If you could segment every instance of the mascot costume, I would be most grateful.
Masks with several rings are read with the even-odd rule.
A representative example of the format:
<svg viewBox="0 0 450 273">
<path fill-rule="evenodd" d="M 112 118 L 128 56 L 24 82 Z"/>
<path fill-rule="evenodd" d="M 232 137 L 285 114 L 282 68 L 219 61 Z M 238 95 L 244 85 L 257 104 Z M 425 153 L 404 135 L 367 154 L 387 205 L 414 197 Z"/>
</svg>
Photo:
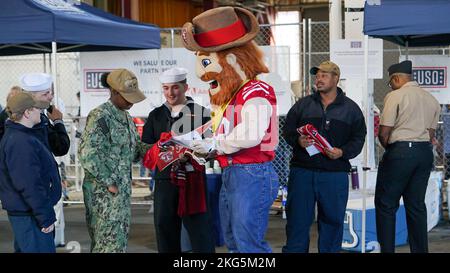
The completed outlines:
<svg viewBox="0 0 450 273">
<path fill-rule="evenodd" d="M 269 210 L 278 193 L 278 177 L 272 165 L 278 140 L 278 127 L 276 111 L 276 97 L 273 88 L 268 84 L 257 79 L 257 75 L 270 72 L 264 63 L 262 52 L 253 40 L 259 31 L 258 23 L 253 13 L 241 8 L 222 7 L 205 11 L 183 26 L 182 33 L 182 40 L 187 49 L 195 52 L 196 60 L 196 73 L 199 78 L 210 85 L 209 93 L 212 111 L 212 127 L 214 134 L 213 138 L 195 141 L 192 147 L 197 154 L 215 155 L 223 170 L 219 205 L 222 227 L 226 244 L 230 252 L 254 253 L 271 252 L 271 248 L 264 238 L 267 229 Z"/>
</svg>

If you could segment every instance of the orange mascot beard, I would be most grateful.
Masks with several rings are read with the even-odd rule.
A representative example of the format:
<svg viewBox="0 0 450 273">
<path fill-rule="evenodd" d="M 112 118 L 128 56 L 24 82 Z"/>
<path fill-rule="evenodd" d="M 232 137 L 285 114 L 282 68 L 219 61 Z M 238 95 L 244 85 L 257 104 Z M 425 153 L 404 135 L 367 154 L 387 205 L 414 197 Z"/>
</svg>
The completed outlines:
<svg viewBox="0 0 450 273">
<path fill-rule="evenodd" d="M 220 58 L 219 62 L 223 69 L 220 73 L 212 72 L 208 72 L 204 74 L 201 78 L 202 81 L 207 81 L 216 80 L 219 85 L 220 83 L 221 91 L 212 96 L 210 93 L 210 101 L 212 105 L 219 106 L 226 104 L 234 95 L 238 90 L 239 87 L 242 83 L 242 79 L 232 66 L 228 64 L 224 58 Z"/>
</svg>

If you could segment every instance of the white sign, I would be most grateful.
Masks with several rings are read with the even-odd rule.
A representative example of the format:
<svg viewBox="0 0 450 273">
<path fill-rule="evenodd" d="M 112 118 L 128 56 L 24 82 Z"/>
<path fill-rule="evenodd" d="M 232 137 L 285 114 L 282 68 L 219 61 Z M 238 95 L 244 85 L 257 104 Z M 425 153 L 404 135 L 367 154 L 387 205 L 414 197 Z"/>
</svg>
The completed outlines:
<svg viewBox="0 0 450 273">
<path fill-rule="evenodd" d="M 340 39 L 331 41 L 330 46 L 330 59 L 339 66 L 341 73 L 341 79 L 360 78 L 365 77 L 364 72 L 364 44 L 363 40 L 358 40 Z M 379 39 L 369 39 L 368 59 L 369 57 L 368 66 L 368 79 L 383 79 L 383 40 Z"/>
<path fill-rule="evenodd" d="M 150 111 L 159 106 L 165 101 L 158 78 L 159 74 L 171 67 L 185 67 L 189 72 L 187 78 L 189 87 L 187 95 L 192 97 L 196 102 L 206 107 L 210 106 L 208 90 L 209 85 L 198 78 L 195 72 L 195 65 L 196 59 L 194 53 L 183 48 L 165 48 L 165 49 L 99 52 L 86 52 L 80 53 L 80 59 L 82 74 L 82 84 L 80 97 L 81 111 L 81 116 L 86 116 L 91 110 L 109 99 L 109 90 L 101 85 L 100 78 L 102 74 L 117 68 L 125 68 L 134 72 L 138 79 L 140 89 L 145 93 L 147 99 L 133 106 L 130 111 L 131 116 L 147 117 Z M 265 55 L 265 61 L 271 73 L 261 75 L 257 77 L 273 86 L 277 96 L 278 115 L 285 115 L 292 105 L 289 72 L 289 47 L 275 47 L 263 46 L 262 49 Z"/>
<path fill-rule="evenodd" d="M 449 75 L 450 57 L 442 55 L 409 55 L 408 59 L 412 61 L 413 69 L 413 79 L 423 88 L 428 91 L 437 99 L 440 104 L 450 104 L 450 88 L 448 83 Z M 400 56 L 400 61 L 406 60 L 405 56 Z"/>
</svg>

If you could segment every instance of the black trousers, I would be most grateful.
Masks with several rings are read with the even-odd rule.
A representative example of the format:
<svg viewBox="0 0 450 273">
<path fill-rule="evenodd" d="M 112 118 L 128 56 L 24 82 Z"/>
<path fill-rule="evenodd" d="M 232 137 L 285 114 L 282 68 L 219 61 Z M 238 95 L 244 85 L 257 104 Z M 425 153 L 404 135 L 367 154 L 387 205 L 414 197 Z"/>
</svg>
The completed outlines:
<svg viewBox="0 0 450 273">
<path fill-rule="evenodd" d="M 202 213 L 186 216 L 182 218 L 177 215 L 179 192 L 178 187 L 172 184 L 170 180 L 155 180 L 154 205 L 154 220 L 156 235 L 158 250 L 161 253 L 181 253 L 181 224 L 183 223 L 189 235 L 193 253 L 215 253 L 215 246 L 209 213 L 209 207 L 206 213 Z"/>
<path fill-rule="evenodd" d="M 402 196 L 406 213 L 409 245 L 412 253 L 428 253 L 427 223 L 427 213 L 425 203 L 425 195 L 429 177 L 433 162 L 432 145 L 428 142 L 397 142 L 388 146 L 379 165 L 376 187 L 375 200 L 376 218 L 377 238 L 383 253 L 393 253 L 395 250 L 395 238 L 396 212 L 399 207 L 399 201 Z"/>
</svg>

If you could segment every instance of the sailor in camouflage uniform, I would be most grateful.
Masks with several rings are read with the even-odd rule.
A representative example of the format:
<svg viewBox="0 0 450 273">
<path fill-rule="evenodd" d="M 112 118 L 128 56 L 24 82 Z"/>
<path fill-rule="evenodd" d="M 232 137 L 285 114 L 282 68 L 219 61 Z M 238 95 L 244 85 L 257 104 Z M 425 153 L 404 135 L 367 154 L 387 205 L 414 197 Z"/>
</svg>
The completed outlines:
<svg viewBox="0 0 450 273">
<path fill-rule="evenodd" d="M 144 94 L 139 90 L 137 80 L 133 73 L 125 69 L 119 69 L 106 74 L 102 78 L 103 85 L 109 88 L 111 93 L 110 100 L 91 111 L 88 116 L 86 127 L 81 138 L 79 149 L 79 157 L 85 172 L 83 187 L 84 201 L 86 209 L 86 218 L 89 234 L 91 238 L 91 252 L 126 252 L 131 213 L 130 209 L 132 172 L 132 162 L 140 159 L 150 146 L 141 142 L 131 116 L 127 111 L 135 104 L 145 99 Z"/>
</svg>

